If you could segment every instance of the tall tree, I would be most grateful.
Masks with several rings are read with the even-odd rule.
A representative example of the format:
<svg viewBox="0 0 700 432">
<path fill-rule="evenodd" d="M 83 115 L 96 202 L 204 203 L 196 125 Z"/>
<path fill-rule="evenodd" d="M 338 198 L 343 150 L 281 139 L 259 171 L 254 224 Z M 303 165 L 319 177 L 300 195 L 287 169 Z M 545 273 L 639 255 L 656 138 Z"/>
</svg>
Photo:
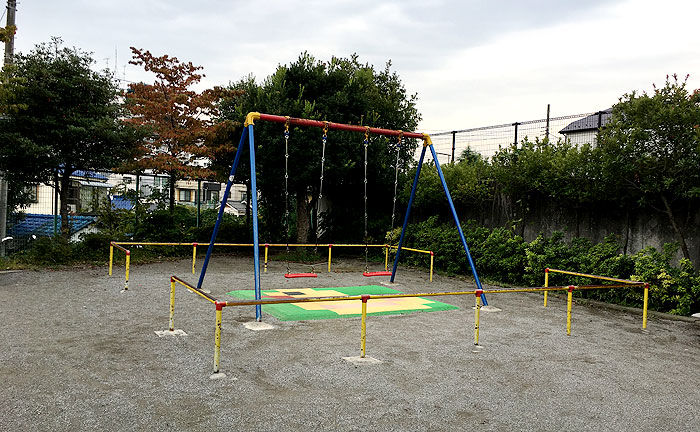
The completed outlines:
<svg viewBox="0 0 700 432">
<path fill-rule="evenodd" d="M 16 34 L 16 26 L 12 25 L 4 27 L 0 27 L 0 42 L 5 42 L 10 39 L 10 37 Z"/>
<path fill-rule="evenodd" d="M 600 145 L 607 154 L 608 168 L 626 188 L 643 202 L 666 214 L 680 245 L 685 258 L 690 258 L 683 228 L 677 216 L 676 202 L 700 199 L 700 110 L 700 94 L 698 90 L 691 93 L 686 88 L 687 78 L 680 80 L 674 75 L 667 78 L 664 87 L 654 89 L 653 94 L 631 92 L 623 95 L 614 107 L 611 121 L 601 135 Z"/>
<path fill-rule="evenodd" d="M 206 143 L 211 137 L 216 135 L 219 113 L 218 102 L 227 92 L 218 87 L 198 93 L 191 88 L 200 82 L 204 75 L 200 74 L 201 66 L 195 66 L 190 62 L 185 63 L 167 55 L 155 56 L 148 51 L 131 47 L 134 59 L 129 63 L 143 67 L 147 71 L 155 74 L 154 84 L 136 83 L 130 84 L 126 101 L 134 123 L 147 127 L 150 131 L 150 136 L 141 143 L 141 156 L 126 167 L 139 170 L 149 169 L 169 176 L 169 204 L 171 213 L 174 209 L 175 197 L 175 181 L 184 178 L 208 178 L 214 173 L 206 167 L 207 163 L 205 158 L 209 155 Z"/>
<path fill-rule="evenodd" d="M 62 235 L 68 237 L 70 228 L 68 222 L 68 191 L 73 173 L 78 170 L 102 170 L 114 167 L 133 154 L 137 140 L 137 132 L 132 126 L 122 121 L 124 112 L 118 99 L 120 92 L 110 73 L 92 71 L 93 60 L 90 55 L 76 48 L 64 48 L 60 39 L 55 38 L 49 43 L 37 45 L 29 54 L 20 54 L 15 57 L 13 66 L 3 69 L 0 94 L 4 100 L 5 110 L 0 131 L 0 170 L 5 170 L 14 184 L 50 182 L 58 175 L 58 188 L 61 204 Z"/>
<path fill-rule="evenodd" d="M 368 64 L 361 64 L 356 55 L 346 58 L 333 57 L 328 61 L 320 61 L 303 52 L 295 62 L 281 66 L 259 86 L 251 76 L 233 85 L 235 89 L 246 91 L 223 111 L 228 119 L 241 119 L 248 111 L 255 111 L 343 123 L 413 131 L 420 119 L 416 106 L 416 96 L 407 93 L 398 75 L 392 71 L 390 63 L 378 71 Z M 333 240 L 362 238 L 363 204 L 364 151 L 362 134 L 329 131 L 325 153 L 323 195 L 329 207 L 323 220 L 325 231 Z M 292 127 L 290 132 L 289 147 L 289 211 L 295 214 L 297 222 L 297 241 L 304 242 L 313 239 L 314 226 L 311 215 L 315 213 L 321 182 L 322 131 L 316 129 Z M 260 122 L 255 131 L 258 184 L 261 194 L 261 202 L 270 227 L 282 227 L 285 212 L 284 179 L 285 156 L 283 125 Z M 388 229 L 392 203 L 396 141 L 371 135 L 368 152 L 368 183 L 370 214 L 370 229 L 378 234 Z M 404 170 L 411 163 L 417 142 L 405 139 L 401 147 L 400 169 Z M 282 235 L 279 229 L 269 235 Z"/>
</svg>

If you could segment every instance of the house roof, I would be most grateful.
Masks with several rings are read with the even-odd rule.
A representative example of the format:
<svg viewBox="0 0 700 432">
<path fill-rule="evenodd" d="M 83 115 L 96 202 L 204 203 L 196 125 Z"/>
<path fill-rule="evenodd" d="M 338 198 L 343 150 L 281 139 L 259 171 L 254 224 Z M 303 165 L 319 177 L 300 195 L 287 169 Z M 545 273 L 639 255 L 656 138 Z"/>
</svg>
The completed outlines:
<svg viewBox="0 0 700 432">
<path fill-rule="evenodd" d="M 83 186 L 98 187 L 107 188 L 111 188 L 111 185 L 108 184 L 104 182 L 88 180 L 78 180 L 79 184 Z"/>
<path fill-rule="evenodd" d="M 16 238 L 27 237 L 33 234 L 39 237 L 53 236 L 54 232 L 54 215 L 38 214 L 26 214 L 23 220 L 12 227 L 8 234 Z M 76 232 L 85 228 L 96 221 L 98 217 L 92 216 L 75 216 L 69 215 L 68 220 L 71 228 L 70 232 Z M 56 216 L 57 229 L 60 231 L 61 227 L 61 221 L 60 216 Z"/>
<path fill-rule="evenodd" d="M 109 179 L 106 175 L 93 171 L 79 170 L 73 171 L 72 177 L 78 177 L 86 179 L 97 180 L 107 181 Z M 59 171 L 61 172 L 63 171 L 62 166 Z"/>
<path fill-rule="evenodd" d="M 246 203 L 242 202 L 232 201 L 227 201 L 226 206 L 238 212 L 239 213 L 244 213 L 246 209 Z M 216 207 L 218 210 L 221 206 L 220 202 Z"/>
<path fill-rule="evenodd" d="M 113 196 L 111 200 L 112 208 L 115 209 L 131 210 L 135 207 L 134 203 L 129 199 L 123 196 Z"/>
<path fill-rule="evenodd" d="M 566 127 L 559 131 L 559 133 L 564 134 L 588 131 L 597 130 L 599 126 L 598 123 L 599 113 L 595 113 L 588 116 L 568 124 Z M 601 127 L 609 123 L 612 116 L 612 108 L 608 108 L 608 109 L 600 111 L 601 115 L 600 122 Z"/>
</svg>

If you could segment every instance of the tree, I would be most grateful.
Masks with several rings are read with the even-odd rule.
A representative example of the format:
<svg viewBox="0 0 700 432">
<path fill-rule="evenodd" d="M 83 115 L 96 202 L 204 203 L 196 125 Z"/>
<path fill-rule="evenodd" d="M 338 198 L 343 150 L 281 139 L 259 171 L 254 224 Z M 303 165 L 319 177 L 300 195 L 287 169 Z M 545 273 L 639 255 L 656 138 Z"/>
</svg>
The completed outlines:
<svg viewBox="0 0 700 432">
<path fill-rule="evenodd" d="M 385 128 L 413 131 L 420 119 L 416 106 L 416 95 L 408 95 L 398 75 L 391 71 L 391 64 L 387 63 L 384 69 L 377 71 L 370 65 L 360 63 L 356 55 L 346 58 L 333 57 L 327 62 L 317 60 L 308 53 L 302 53 L 295 62 L 280 67 L 259 86 L 250 76 L 232 86 L 245 92 L 222 111 L 227 119 L 241 119 L 250 111 Z M 364 150 L 362 134 L 330 131 L 325 155 L 323 195 L 331 207 L 322 218 L 322 229 L 328 237 L 338 241 L 342 238 L 358 240 L 363 233 Z M 322 133 L 319 129 L 293 127 L 290 132 L 289 147 L 289 176 L 290 210 L 297 218 L 297 242 L 307 242 L 314 231 L 311 215 L 316 207 L 320 188 Z M 261 202 L 270 227 L 283 227 L 285 213 L 284 178 L 284 150 L 283 125 L 258 122 L 255 132 L 258 184 L 261 194 Z M 392 205 L 397 141 L 370 135 L 368 154 L 368 182 L 370 229 L 377 236 L 388 228 Z M 412 161 L 417 142 L 405 139 L 400 149 L 400 171 L 405 171 Z M 283 234 L 278 230 L 269 235 Z"/>
<path fill-rule="evenodd" d="M 132 122 L 147 127 L 151 133 L 141 144 L 141 156 L 124 168 L 138 170 L 149 169 L 169 176 L 169 208 L 173 212 L 175 200 L 175 181 L 184 178 L 208 178 L 214 173 L 206 167 L 206 158 L 209 154 L 205 142 L 216 134 L 216 128 L 222 126 L 215 121 L 219 118 L 218 101 L 228 93 L 218 87 L 198 93 L 190 88 L 200 82 L 204 75 L 198 73 L 203 67 L 194 65 L 190 62 L 182 63 L 177 58 L 166 55 L 157 57 L 146 51 L 132 47 L 133 59 L 130 64 L 141 66 L 147 71 L 155 74 L 154 84 L 136 83 L 130 84 L 126 100 L 127 106 L 133 117 Z"/>
<path fill-rule="evenodd" d="M 456 163 L 440 165 L 452 197 L 455 208 L 463 220 L 480 218 L 494 197 L 493 182 L 491 176 L 491 168 L 488 161 L 467 147 Z M 451 219 L 452 215 L 434 161 L 424 162 L 421 172 L 420 182 L 416 191 L 413 209 L 415 216 L 420 219 L 433 215 L 439 215 L 441 219 Z M 400 198 L 403 203 L 408 203 L 412 186 L 412 182 L 404 182 Z M 415 175 L 414 169 L 410 177 Z"/>
<path fill-rule="evenodd" d="M 682 82 L 674 75 L 667 78 L 664 87 L 654 89 L 653 95 L 633 92 L 623 95 L 614 107 L 611 121 L 601 134 L 600 144 L 606 153 L 609 163 L 607 168 L 629 192 L 637 196 L 640 202 L 651 206 L 666 214 L 680 244 L 684 257 L 690 259 L 684 232 L 676 214 L 677 202 L 700 199 L 700 102 L 700 94 L 698 90 L 691 93 L 686 89 L 687 77 Z"/>
<path fill-rule="evenodd" d="M 7 42 L 10 38 L 16 34 L 16 29 L 18 28 L 14 25 L 4 27 L 0 27 L 0 42 Z"/>
<path fill-rule="evenodd" d="M 133 154 L 137 140 L 137 130 L 122 120 L 124 113 L 118 99 L 120 92 L 108 72 L 96 72 L 91 69 L 93 61 L 90 55 L 75 48 L 64 48 L 60 39 L 55 38 L 49 43 L 37 45 L 28 55 L 20 54 L 15 57 L 13 66 L 3 69 L 1 96 L 5 107 L 12 106 L 12 109 L 4 109 L 0 138 L 4 144 L 0 147 L 0 170 L 4 170 L 15 186 L 23 184 L 49 183 L 56 175 L 61 205 L 62 236 L 68 237 L 70 228 L 68 222 L 68 191 L 73 173 L 78 170 L 102 170 L 114 167 Z"/>
</svg>

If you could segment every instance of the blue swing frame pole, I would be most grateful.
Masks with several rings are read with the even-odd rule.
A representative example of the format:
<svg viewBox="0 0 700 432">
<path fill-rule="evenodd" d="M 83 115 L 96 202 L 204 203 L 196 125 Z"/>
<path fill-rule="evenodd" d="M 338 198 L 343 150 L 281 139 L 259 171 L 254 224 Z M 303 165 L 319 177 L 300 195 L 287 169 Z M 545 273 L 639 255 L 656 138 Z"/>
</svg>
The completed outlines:
<svg viewBox="0 0 700 432">
<path fill-rule="evenodd" d="M 450 209 L 457 227 L 460 238 L 468 259 L 469 264 L 471 268 L 475 282 L 477 286 L 478 290 L 483 290 L 480 280 L 477 273 L 476 268 L 469 250 L 454 204 L 438 160 L 434 147 L 430 145 L 431 153 L 436 166 L 438 175 L 442 184 L 443 188 L 449 204 Z M 483 305 L 486 306 L 488 305 L 485 295 L 482 293 L 480 297 Z"/>
<path fill-rule="evenodd" d="M 401 250 L 407 228 L 410 212 L 417 188 L 417 184 L 419 179 L 421 169 L 426 151 L 426 147 L 424 144 L 417 167 L 408 204 L 403 224 L 401 233 L 392 270 L 392 274 L 390 280 L 393 284 L 395 278 Z"/>
<path fill-rule="evenodd" d="M 247 129 L 244 128 L 242 133 L 231 170 L 228 178 L 226 188 L 221 203 L 217 218 L 212 235 L 202 267 L 199 278 L 197 288 L 201 290 L 205 276 L 216 238 L 224 212 L 225 207 L 227 202 L 234 179 L 235 174 L 239 163 L 242 152 L 242 148 L 248 133 Z"/>
<path fill-rule="evenodd" d="M 255 157 L 254 131 L 252 123 L 248 125 L 248 133 L 250 153 L 251 185 L 251 193 L 252 213 L 254 248 L 254 266 L 255 288 L 255 300 L 261 300 L 260 265 L 258 227 L 258 213 L 257 190 L 256 178 Z M 256 308 L 256 321 L 262 321 L 261 305 L 257 303 Z"/>
</svg>

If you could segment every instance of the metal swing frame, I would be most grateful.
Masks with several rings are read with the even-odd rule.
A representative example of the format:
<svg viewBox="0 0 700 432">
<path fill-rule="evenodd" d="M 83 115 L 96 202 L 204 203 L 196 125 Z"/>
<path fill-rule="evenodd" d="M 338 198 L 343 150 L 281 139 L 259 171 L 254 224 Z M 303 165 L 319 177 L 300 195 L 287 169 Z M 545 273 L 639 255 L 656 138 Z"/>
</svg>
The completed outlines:
<svg viewBox="0 0 700 432">
<path fill-rule="evenodd" d="M 409 218 L 426 152 L 429 147 L 436 166 L 438 175 L 442 185 L 478 290 L 483 290 L 475 265 L 470 252 L 446 182 L 430 137 L 428 134 L 352 125 L 258 113 L 250 112 L 246 117 L 243 130 L 228 179 L 222 201 L 207 252 L 201 270 L 198 282 L 197 289 L 201 290 L 225 208 L 245 144 L 247 139 L 250 154 L 251 196 L 254 248 L 254 287 L 256 300 L 261 300 L 260 265 L 260 249 L 258 225 L 258 211 L 254 132 L 254 122 L 258 120 L 284 124 L 341 130 L 388 136 L 419 139 L 423 141 L 423 147 L 418 163 L 395 257 L 390 281 L 394 282 Z M 262 315 L 261 304 L 256 304 L 256 321 L 262 321 Z M 484 305 L 488 305 L 485 295 L 481 293 L 481 300 Z"/>
<path fill-rule="evenodd" d="M 290 134 L 289 130 L 290 122 L 290 117 L 286 117 L 284 134 L 285 146 L 285 200 L 285 226 L 286 254 L 286 269 L 285 278 L 315 278 L 318 276 L 315 270 L 315 265 L 311 264 L 311 272 L 298 272 L 292 273 L 290 269 L 289 255 L 290 251 L 289 234 L 289 199 L 288 182 L 289 176 L 288 172 L 289 149 L 288 145 Z M 321 169 L 319 195 L 316 212 L 316 219 L 318 220 L 320 201 L 322 197 L 325 156 L 325 150 L 327 142 L 327 136 L 328 128 L 324 127 L 322 140 L 323 150 L 322 148 Z M 318 248 L 318 226 L 316 232 L 316 252 Z"/>
<path fill-rule="evenodd" d="M 368 178 L 368 157 L 369 135 L 369 127 L 366 127 L 363 144 L 364 148 L 364 231 L 365 253 L 365 270 L 362 275 L 366 277 L 391 276 L 394 274 L 388 271 L 369 271 L 368 254 L 369 247 L 368 224 L 368 196 L 367 192 Z M 396 174 L 394 200 L 394 205 L 396 200 L 398 172 L 398 157 L 400 150 L 400 144 L 403 136 L 403 132 L 399 130 L 397 153 L 397 159 L 395 168 Z M 395 204 L 392 210 L 392 231 L 395 208 Z"/>
</svg>

